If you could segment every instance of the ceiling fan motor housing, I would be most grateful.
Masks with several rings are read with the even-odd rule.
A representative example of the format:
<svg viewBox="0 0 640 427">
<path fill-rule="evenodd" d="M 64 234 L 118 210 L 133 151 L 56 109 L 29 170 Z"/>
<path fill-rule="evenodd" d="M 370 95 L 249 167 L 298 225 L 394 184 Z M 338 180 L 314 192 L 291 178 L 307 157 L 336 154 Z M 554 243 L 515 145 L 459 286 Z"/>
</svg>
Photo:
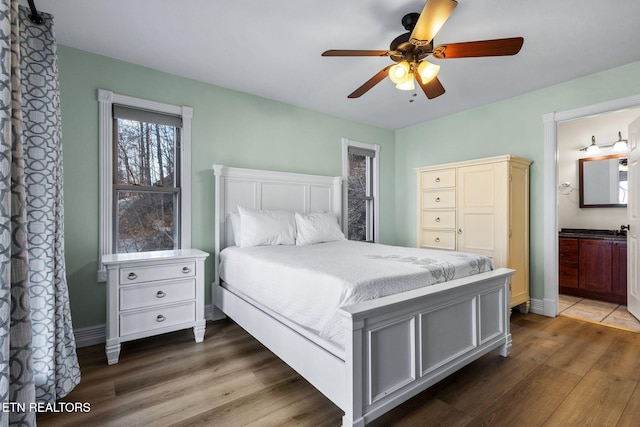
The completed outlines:
<svg viewBox="0 0 640 427">
<path fill-rule="evenodd" d="M 403 26 L 407 31 L 411 32 L 414 28 L 417 22 L 420 15 L 419 13 L 409 13 L 404 16 L 401 21 Z"/>
</svg>

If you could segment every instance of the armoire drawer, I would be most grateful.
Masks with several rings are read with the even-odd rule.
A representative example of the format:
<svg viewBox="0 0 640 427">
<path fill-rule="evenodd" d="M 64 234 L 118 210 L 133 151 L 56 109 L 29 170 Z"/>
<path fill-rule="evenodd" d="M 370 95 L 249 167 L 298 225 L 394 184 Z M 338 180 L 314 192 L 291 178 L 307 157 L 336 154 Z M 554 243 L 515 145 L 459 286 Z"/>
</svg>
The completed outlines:
<svg viewBox="0 0 640 427">
<path fill-rule="evenodd" d="M 195 278 L 182 280 L 165 282 L 157 282 L 139 285 L 127 286 L 120 287 L 120 310 L 126 310 L 142 308 L 173 303 L 181 301 L 193 300 L 196 296 L 196 282 Z"/>
<path fill-rule="evenodd" d="M 456 248 L 456 235 L 454 230 L 439 230 L 423 229 L 421 232 L 421 247 L 436 248 L 436 249 L 455 250 Z"/>
<path fill-rule="evenodd" d="M 450 209 L 456 207 L 456 194 L 454 189 L 445 189 L 441 190 L 435 190 L 423 191 L 421 195 L 421 209 Z"/>
<path fill-rule="evenodd" d="M 456 226 L 456 214 L 455 210 L 422 210 L 421 213 L 421 225 L 426 228 L 454 229 Z"/>
<path fill-rule="evenodd" d="M 452 168 L 453 169 L 445 169 L 430 171 L 421 172 L 421 188 L 426 189 L 434 189 L 450 187 L 455 187 L 456 170 Z"/>
</svg>

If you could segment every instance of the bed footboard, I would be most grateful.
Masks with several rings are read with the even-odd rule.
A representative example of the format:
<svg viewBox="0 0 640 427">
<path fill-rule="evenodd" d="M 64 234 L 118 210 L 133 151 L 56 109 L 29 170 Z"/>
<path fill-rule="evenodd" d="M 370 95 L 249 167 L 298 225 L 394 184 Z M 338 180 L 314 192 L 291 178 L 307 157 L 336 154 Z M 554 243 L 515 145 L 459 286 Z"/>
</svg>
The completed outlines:
<svg viewBox="0 0 640 427">
<path fill-rule="evenodd" d="M 511 348 L 511 337 L 509 329 L 509 282 L 515 270 L 499 269 L 494 271 L 454 281 L 456 285 L 442 284 L 345 307 L 341 311 L 346 332 L 345 351 L 347 399 L 342 408 L 345 412 L 342 426 L 362 426 L 490 351 L 500 347 L 500 354 L 506 358 Z"/>
</svg>

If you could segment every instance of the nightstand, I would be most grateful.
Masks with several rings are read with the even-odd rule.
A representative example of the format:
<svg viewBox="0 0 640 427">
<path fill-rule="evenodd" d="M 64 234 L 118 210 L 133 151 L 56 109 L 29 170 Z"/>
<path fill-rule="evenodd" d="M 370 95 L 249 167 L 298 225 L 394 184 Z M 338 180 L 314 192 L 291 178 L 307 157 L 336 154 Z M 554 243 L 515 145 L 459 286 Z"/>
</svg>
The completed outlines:
<svg viewBox="0 0 640 427">
<path fill-rule="evenodd" d="M 196 249 L 175 250 L 104 255 L 102 261 L 107 270 L 107 306 L 106 353 L 109 366 L 118 362 L 122 342 L 133 340 L 182 329 L 193 327 L 195 342 L 203 342 L 205 330 L 204 303 L 204 261 L 210 254 Z"/>
</svg>

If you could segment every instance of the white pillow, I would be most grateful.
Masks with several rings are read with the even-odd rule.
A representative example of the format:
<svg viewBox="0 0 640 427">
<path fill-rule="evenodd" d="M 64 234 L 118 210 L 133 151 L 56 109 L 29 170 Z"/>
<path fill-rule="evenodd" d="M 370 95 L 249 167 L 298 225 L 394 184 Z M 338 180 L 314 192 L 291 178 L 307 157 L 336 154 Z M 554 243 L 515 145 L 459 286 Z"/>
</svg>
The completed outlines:
<svg viewBox="0 0 640 427">
<path fill-rule="evenodd" d="M 300 214 L 296 212 L 295 219 L 297 230 L 296 245 L 306 245 L 325 242 L 344 240 L 345 237 L 341 230 L 336 217 L 333 214 L 320 212 L 305 214 Z"/>
<path fill-rule="evenodd" d="M 241 233 L 240 215 L 236 212 L 233 212 L 228 214 L 230 222 L 232 227 L 235 245 L 238 246 L 240 245 Z"/>
<path fill-rule="evenodd" d="M 241 247 L 245 247 L 267 245 L 295 245 L 296 227 L 295 220 L 293 212 L 250 209 L 238 206 L 241 228 L 240 241 L 236 243 Z"/>
</svg>

